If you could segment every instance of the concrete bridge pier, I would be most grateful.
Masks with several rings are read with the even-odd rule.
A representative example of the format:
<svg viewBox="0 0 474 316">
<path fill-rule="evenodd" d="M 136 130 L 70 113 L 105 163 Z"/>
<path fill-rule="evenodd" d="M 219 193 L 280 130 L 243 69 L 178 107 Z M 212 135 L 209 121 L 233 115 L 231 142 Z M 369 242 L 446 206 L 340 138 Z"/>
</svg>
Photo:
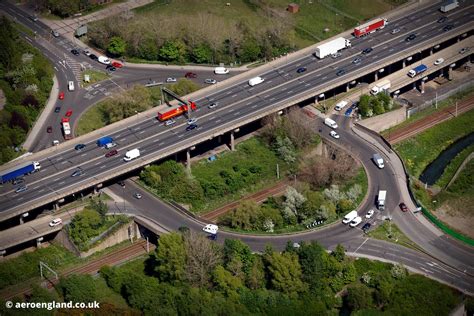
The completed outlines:
<svg viewBox="0 0 474 316">
<path fill-rule="evenodd" d="M 378 79 L 378 73 L 377 70 L 374 74 L 374 78 L 376 82 Z"/>
<path fill-rule="evenodd" d="M 425 81 L 423 80 L 421 80 L 420 85 L 420 92 L 423 94 L 425 91 Z"/>
<path fill-rule="evenodd" d="M 40 237 L 36 239 L 36 247 L 39 248 L 41 247 L 41 242 L 42 242 L 44 238 L 42 237 Z"/>
<path fill-rule="evenodd" d="M 192 149 L 188 148 L 186 151 L 186 166 L 189 172 L 191 169 L 191 163 L 190 158 L 191 160 L 190 154 L 190 150 Z"/>
<path fill-rule="evenodd" d="M 452 68 L 451 66 L 447 68 L 447 78 L 450 82 L 452 79 Z"/>
<path fill-rule="evenodd" d="M 27 212 L 25 213 L 24 213 L 20 216 L 19 221 L 20 221 L 20 225 L 24 223 L 24 218 L 25 218 L 30 214 Z"/>
<path fill-rule="evenodd" d="M 0 250 L 0 258 L 3 258 L 6 253 L 6 250 Z"/>
<path fill-rule="evenodd" d="M 231 131 L 230 134 L 230 147 L 231 151 L 234 151 L 235 149 L 234 131 Z"/>
</svg>

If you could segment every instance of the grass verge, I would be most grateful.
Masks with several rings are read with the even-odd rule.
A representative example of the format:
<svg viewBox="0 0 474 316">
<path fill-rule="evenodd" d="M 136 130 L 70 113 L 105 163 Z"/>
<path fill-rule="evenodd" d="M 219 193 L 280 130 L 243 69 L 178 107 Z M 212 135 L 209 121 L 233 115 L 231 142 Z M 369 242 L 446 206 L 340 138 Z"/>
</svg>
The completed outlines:
<svg viewBox="0 0 474 316">
<path fill-rule="evenodd" d="M 80 117 L 79 121 L 75 130 L 75 137 L 86 134 L 102 127 L 106 126 L 105 118 L 103 116 L 103 112 L 100 108 L 100 103 L 92 106 Z"/>
<path fill-rule="evenodd" d="M 447 167 L 445 169 L 442 175 L 438 180 L 435 185 L 440 187 L 441 188 L 445 188 L 463 162 L 470 154 L 474 152 L 474 145 L 471 145 L 466 148 L 462 151 L 453 159 L 451 161 Z"/>
<path fill-rule="evenodd" d="M 375 229 L 369 231 L 367 234 L 369 237 L 390 242 L 404 246 L 415 250 L 419 250 L 418 246 L 399 230 L 399 229 L 392 221 L 391 226 L 389 221 L 385 221 Z"/>
<path fill-rule="evenodd" d="M 82 85 L 85 87 L 89 86 L 97 82 L 99 82 L 107 79 L 111 76 L 104 72 L 89 69 L 83 72 L 83 76 L 88 75 L 90 76 L 90 81 L 88 82 L 83 81 Z"/>
</svg>

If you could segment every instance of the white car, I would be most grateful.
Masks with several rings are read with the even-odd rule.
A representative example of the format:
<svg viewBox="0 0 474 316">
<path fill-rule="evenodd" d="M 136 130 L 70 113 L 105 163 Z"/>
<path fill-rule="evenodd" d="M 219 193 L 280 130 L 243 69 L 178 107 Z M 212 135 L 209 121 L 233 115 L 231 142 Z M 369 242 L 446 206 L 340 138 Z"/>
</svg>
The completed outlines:
<svg viewBox="0 0 474 316">
<path fill-rule="evenodd" d="M 86 56 L 90 56 L 92 53 L 88 50 L 84 50 L 83 52 Z"/>
<path fill-rule="evenodd" d="M 251 86 L 252 87 L 261 83 L 264 82 L 264 79 L 260 77 L 255 77 L 251 79 L 248 82 L 249 86 Z"/>
<path fill-rule="evenodd" d="M 357 217 L 352 221 L 351 222 L 349 225 L 351 227 L 355 227 L 359 225 L 362 221 L 362 218 L 358 216 L 359 217 Z"/>
<path fill-rule="evenodd" d="M 210 109 L 214 108 L 218 106 L 218 102 L 214 102 L 208 105 L 209 110 Z"/>
<path fill-rule="evenodd" d="M 339 139 L 340 137 L 338 133 L 334 131 L 332 131 L 330 132 L 330 136 L 331 136 L 336 139 Z"/>
<path fill-rule="evenodd" d="M 169 126 L 175 123 L 175 120 L 171 119 L 170 119 L 165 122 L 165 126 Z"/>
<path fill-rule="evenodd" d="M 214 71 L 215 74 L 228 74 L 229 72 L 229 70 L 227 68 L 223 67 L 216 67 Z"/>
<path fill-rule="evenodd" d="M 52 227 L 62 224 L 62 219 L 60 218 L 55 218 L 57 219 L 53 219 L 49 224 L 50 227 Z"/>
<path fill-rule="evenodd" d="M 168 83 L 172 83 L 177 82 L 177 79 L 173 77 L 170 77 L 166 79 L 167 84 Z"/>
<path fill-rule="evenodd" d="M 438 58 L 434 63 L 434 65 L 439 65 L 444 62 L 444 59 L 442 58 Z"/>
<path fill-rule="evenodd" d="M 110 59 L 106 58 L 108 57 L 103 56 L 99 56 L 98 58 L 98 62 L 99 62 L 103 64 L 108 65 L 111 63 Z"/>
<path fill-rule="evenodd" d="M 365 216 L 368 220 L 369 219 L 374 215 L 374 210 L 372 209 L 370 210 L 369 210 Z"/>
<path fill-rule="evenodd" d="M 207 224 L 203 229 L 203 231 L 210 234 L 215 234 L 213 235 L 217 234 L 218 228 L 218 226 L 213 224 Z"/>
<path fill-rule="evenodd" d="M 195 118 L 190 118 L 187 122 L 188 125 L 192 125 L 196 123 L 197 121 L 197 119 Z"/>
<path fill-rule="evenodd" d="M 142 198 L 142 195 L 139 193 L 135 193 L 134 196 L 135 198 L 140 199 Z"/>
<path fill-rule="evenodd" d="M 215 84 L 218 82 L 214 79 L 205 79 L 205 83 L 208 84 Z"/>
</svg>

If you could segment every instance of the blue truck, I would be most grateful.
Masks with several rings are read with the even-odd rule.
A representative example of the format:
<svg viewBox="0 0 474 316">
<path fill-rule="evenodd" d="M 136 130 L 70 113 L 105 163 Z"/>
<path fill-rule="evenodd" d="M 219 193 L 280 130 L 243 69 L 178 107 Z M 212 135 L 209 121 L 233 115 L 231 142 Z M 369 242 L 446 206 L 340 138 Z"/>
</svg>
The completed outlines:
<svg viewBox="0 0 474 316">
<path fill-rule="evenodd" d="M 40 162 L 34 161 L 32 162 L 27 162 L 21 165 L 8 169 L 4 171 L 0 172 L 0 183 L 5 183 L 13 180 L 28 174 L 38 171 L 41 167 L 39 163 Z"/>
<path fill-rule="evenodd" d="M 113 138 L 108 136 L 104 136 L 106 137 L 103 137 L 97 140 L 97 144 L 99 147 L 103 147 L 109 143 L 112 143 L 113 142 Z"/>
<path fill-rule="evenodd" d="M 412 77 L 412 78 L 426 71 L 429 68 L 426 65 L 422 64 L 420 64 L 420 65 L 414 68 L 408 72 L 408 76 Z"/>
</svg>

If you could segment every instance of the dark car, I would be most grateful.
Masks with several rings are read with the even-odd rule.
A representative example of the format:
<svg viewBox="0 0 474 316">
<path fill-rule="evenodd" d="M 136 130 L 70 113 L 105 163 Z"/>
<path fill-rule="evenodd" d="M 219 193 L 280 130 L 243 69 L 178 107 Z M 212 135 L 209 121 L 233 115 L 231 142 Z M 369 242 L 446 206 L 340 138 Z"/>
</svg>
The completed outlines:
<svg viewBox="0 0 474 316">
<path fill-rule="evenodd" d="M 454 28 L 454 25 L 453 24 L 450 24 L 446 25 L 443 29 L 443 31 L 448 31 Z"/>
<path fill-rule="evenodd" d="M 47 129 L 47 133 L 52 133 L 52 126 L 48 126 Z"/>
<path fill-rule="evenodd" d="M 121 187 L 125 187 L 125 182 L 123 181 L 119 181 L 117 182 Z"/>
<path fill-rule="evenodd" d="M 197 74 L 192 72 L 188 72 L 185 74 L 185 78 L 196 78 L 197 76 Z"/>
<path fill-rule="evenodd" d="M 440 17 L 437 21 L 439 23 L 444 23 L 447 19 L 447 17 L 445 16 Z"/>
<path fill-rule="evenodd" d="M 409 42 L 415 39 L 416 38 L 416 34 L 411 34 L 405 39 L 408 43 Z"/>
<path fill-rule="evenodd" d="M 362 51 L 362 54 L 368 54 L 372 52 L 373 50 L 373 48 L 369 47 L 365 49 Z"/>
<path fill-rule="evenodd" d="M 104 157 L 111 157 L 117 154 L 119 152 L 116 150 L 112 150 L 110 151 L 104 155 L 106 156 Z"/>
<path fill-rule="evenodd" d="M 98 57 L 94 54 L 90 54 L 89 57 L 90 59 L 94 60 L 98 60 Z"/>
<path fill-rule="evenodd" d="M 71 52 L 73 55 L 78 56 L 80 55 L 80 52 L 76 49 L 72 49 Z"/>
<path fill-rule="evenodd" d="M 196 124 L 192 124 L 186 127 L 186 131 L 190 131 L 198 127 L 198 125 Z"/>
<path fill-rule="evenodd" d="M 305 67 L 301 67 L 297 69 L 297 73 L 302 73 L 306 71 L 308 69 Z"/>
<path fill-rule="evenodd" d="M 84 174 L 84 171 L 81 169 L 79 169 L 75 171 L 71 176 L 72 177 L 74 177 L 79 176 Z"/>
<path fill-rule="evenodd" d="M 406 212 L 408 211 L 408 208 L 405 203 L 404 204 L 403 202 L 399 204 L 399 206 L 401 210 L 401 211 Z"/>
<path fill-rule="evenodd" d="M 60 107 L 56 107 L 54 111 L 55 113 L 59 113 L 61 109 Z"/>
<path fill-rule="evenodd" d="M 370 223 L 366 223 L 362 226 L 362 230 L 365 232 L 366 232 L 370 229 L 371 225 Z"/>
<path fill-rule="evenodd" d="M 84 144 L 78 144 L 74 147 L 76 151 L 77 150 L 81 150 L 87 146 Z"/>
<path fill-rule="evenodd" d="M 22 178 L 17 178 L 13 180 L 12 183 L 14 185 L 15 185 L 19 184 L 24 183 L 25 180 Z"/>
<path fill-rule="evenodd" d="M 339 76 L 341 76 L 345 74 L 347 72 L 343 69 L 342 69 L 338 71 L 337 71 L 336 75 Z"/>
<path fill-rule="evenodd" d="M 352 62 L 352 63 L 357 65 L 360 64 L 360 63 L 362 59 L 360 57 L 356 57 Z"/>
<path fill-rule="evenodd" d="M 111 71 L 115 71 L 116 69 L 117 68 L 111 65 L 107 65 L 106 68 L 107 70 Z"/>
</svg>

